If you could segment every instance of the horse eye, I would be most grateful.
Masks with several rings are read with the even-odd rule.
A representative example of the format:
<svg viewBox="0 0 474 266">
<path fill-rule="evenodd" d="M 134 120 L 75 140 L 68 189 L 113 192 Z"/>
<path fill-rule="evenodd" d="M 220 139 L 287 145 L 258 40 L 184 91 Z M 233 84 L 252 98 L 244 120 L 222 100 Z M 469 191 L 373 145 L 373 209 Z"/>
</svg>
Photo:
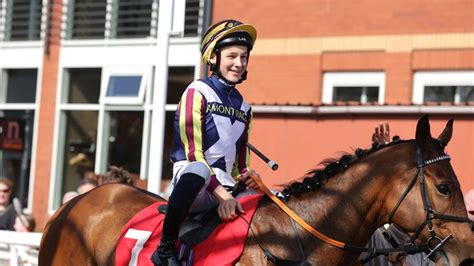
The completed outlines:
<svg viewBox="0 0 474 266">
<path fill-rule="evenodd" d="M 442 185 L 437 185 L 437 190 L 441 193 L 445 195 L 449 195 L 450 191 L 449 186 L 445 184 L 440 184 Z"/>
</svg>

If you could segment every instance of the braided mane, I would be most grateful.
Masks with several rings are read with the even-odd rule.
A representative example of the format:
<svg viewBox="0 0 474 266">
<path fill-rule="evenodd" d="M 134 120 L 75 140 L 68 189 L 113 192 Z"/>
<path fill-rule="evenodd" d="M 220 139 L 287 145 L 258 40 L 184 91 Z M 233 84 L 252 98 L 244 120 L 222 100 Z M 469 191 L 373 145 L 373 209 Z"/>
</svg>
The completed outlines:
<svg viewBox="0 0 474 266">
<path fill-rule="evenodd" d="M 353 155 L 348 153 L 344 154 L 338 159 L 326 159 L 319 163 L 325 167 L 323 168 L 313 169 L 308 172 L 302 181 L 295 181 L 289 184 L 282 192 L 285 200 L 289 200 L 292 196 L 298 197 L 304 193 L 318 189 L 326 183 L 328 179 L 336 175 L 345 171 L 352 164 L 356 161 L 383 148 L 403 143 L 409 142 L 411 140 L 402 140 L 397 136 L 393 136 L 392 142 L 385 144 L 373 143 L 371 149 L 363 149 L 357 148 Z"/>
</svg>

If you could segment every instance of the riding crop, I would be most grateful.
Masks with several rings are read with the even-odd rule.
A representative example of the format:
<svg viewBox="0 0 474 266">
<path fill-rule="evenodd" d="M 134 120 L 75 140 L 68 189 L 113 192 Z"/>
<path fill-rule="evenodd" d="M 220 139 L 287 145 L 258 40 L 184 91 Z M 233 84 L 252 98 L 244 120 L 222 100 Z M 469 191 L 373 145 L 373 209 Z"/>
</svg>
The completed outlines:
<svg viewBox="0 0 474 266">
<path fill-rule="evenodd" d="M 265 162 L 273 171 L 277 170 L 279 166 L 275 161 L 271 160 L 266 156 L 259 151 L 259 150 L 249 143 L 247 143 L 247 145 L 249 148 L 251 150 Z"/>
</svg>

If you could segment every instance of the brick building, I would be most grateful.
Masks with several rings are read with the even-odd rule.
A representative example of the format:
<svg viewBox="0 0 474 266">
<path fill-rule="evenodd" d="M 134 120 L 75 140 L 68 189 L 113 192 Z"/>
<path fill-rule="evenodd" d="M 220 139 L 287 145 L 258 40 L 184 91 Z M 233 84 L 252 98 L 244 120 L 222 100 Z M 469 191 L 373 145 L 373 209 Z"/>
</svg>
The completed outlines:
<svg viewBox="0 0 474 266">
<path fill-rule="evenodd" d="M 203 74 L 199 58 L 200 36 L 209 23 L 228 18 L 234 18 L 254 25 L 258 31 L 257 44 L 251 54 L 248 80 L 239 87 L 253 107 L 255 118 L 251 142 L 280 164 L 278 172 L 270 172 L 257 157 L 251 162 L 269 185 L 281 184 L 301 176 L 325 158 L 338 156 L 338 152 L 370 146 L 370 138 L 374 125 L 380 121 L 389 121 L 393 132 L 405 139 L 413 138 L 417 119 L 423 114 L 430 113 L 433 135 L 439 134 L 448 118 L 455 118 L 454 135 L 448 149 L 464 193 L 473 187 L 474 127 L 474 22 L 472 1 L 393 1 L 382 5 L 377 1 L 316 1 L 312 0 L 240 1 L 181 0 L 171 1 L 146 0 L 140 1 L 93 1 L 89 0 L 17 1 L 2 0 L 0 4 L 0 112 L 4 137 L 2 146 L 0 174 L 14 178 L 17 184 L 17 195 L 23 200 L 26 209 L 37 217 L 40 226 L 44 225 L 49 215 L 57 208 L 64 193 L 75 188 L 86 172 L 104 173 L 111 164 L 123 166 L 137 176 L 140 185 L 154 192 L 160 192 L 160 181 L 171 178 L 168 156 L 171 134 L 170 122 L 184 85 Z"/>
</svg>

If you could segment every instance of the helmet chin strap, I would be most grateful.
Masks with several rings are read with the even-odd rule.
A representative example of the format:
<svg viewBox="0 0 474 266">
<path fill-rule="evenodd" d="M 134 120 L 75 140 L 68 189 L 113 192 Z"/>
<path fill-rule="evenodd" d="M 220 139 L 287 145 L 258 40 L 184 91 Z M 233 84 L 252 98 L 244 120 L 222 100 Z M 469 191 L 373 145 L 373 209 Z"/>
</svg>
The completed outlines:
<svg viewBox="0 0 474 266">
<path fill-rule="evenodd" d="M 217 75 L 220 79 L 224 80 L 227 84 L 234 85 L 242 83 L 243 81 L 247 79 L 247 70 L 245 70 L 238 82 L 231 82 L 226 79 L 222 74 L 220 71 L 220 60 L 221 56 L 220 49 L 216 49 L 215 51 L 216 55 L 216 64 L 210 64 L 210 68 L 211 72 Z M 249 50 L 247 60 L 249 60 L 250 56 L 250 52 Z"/>
</svg>

